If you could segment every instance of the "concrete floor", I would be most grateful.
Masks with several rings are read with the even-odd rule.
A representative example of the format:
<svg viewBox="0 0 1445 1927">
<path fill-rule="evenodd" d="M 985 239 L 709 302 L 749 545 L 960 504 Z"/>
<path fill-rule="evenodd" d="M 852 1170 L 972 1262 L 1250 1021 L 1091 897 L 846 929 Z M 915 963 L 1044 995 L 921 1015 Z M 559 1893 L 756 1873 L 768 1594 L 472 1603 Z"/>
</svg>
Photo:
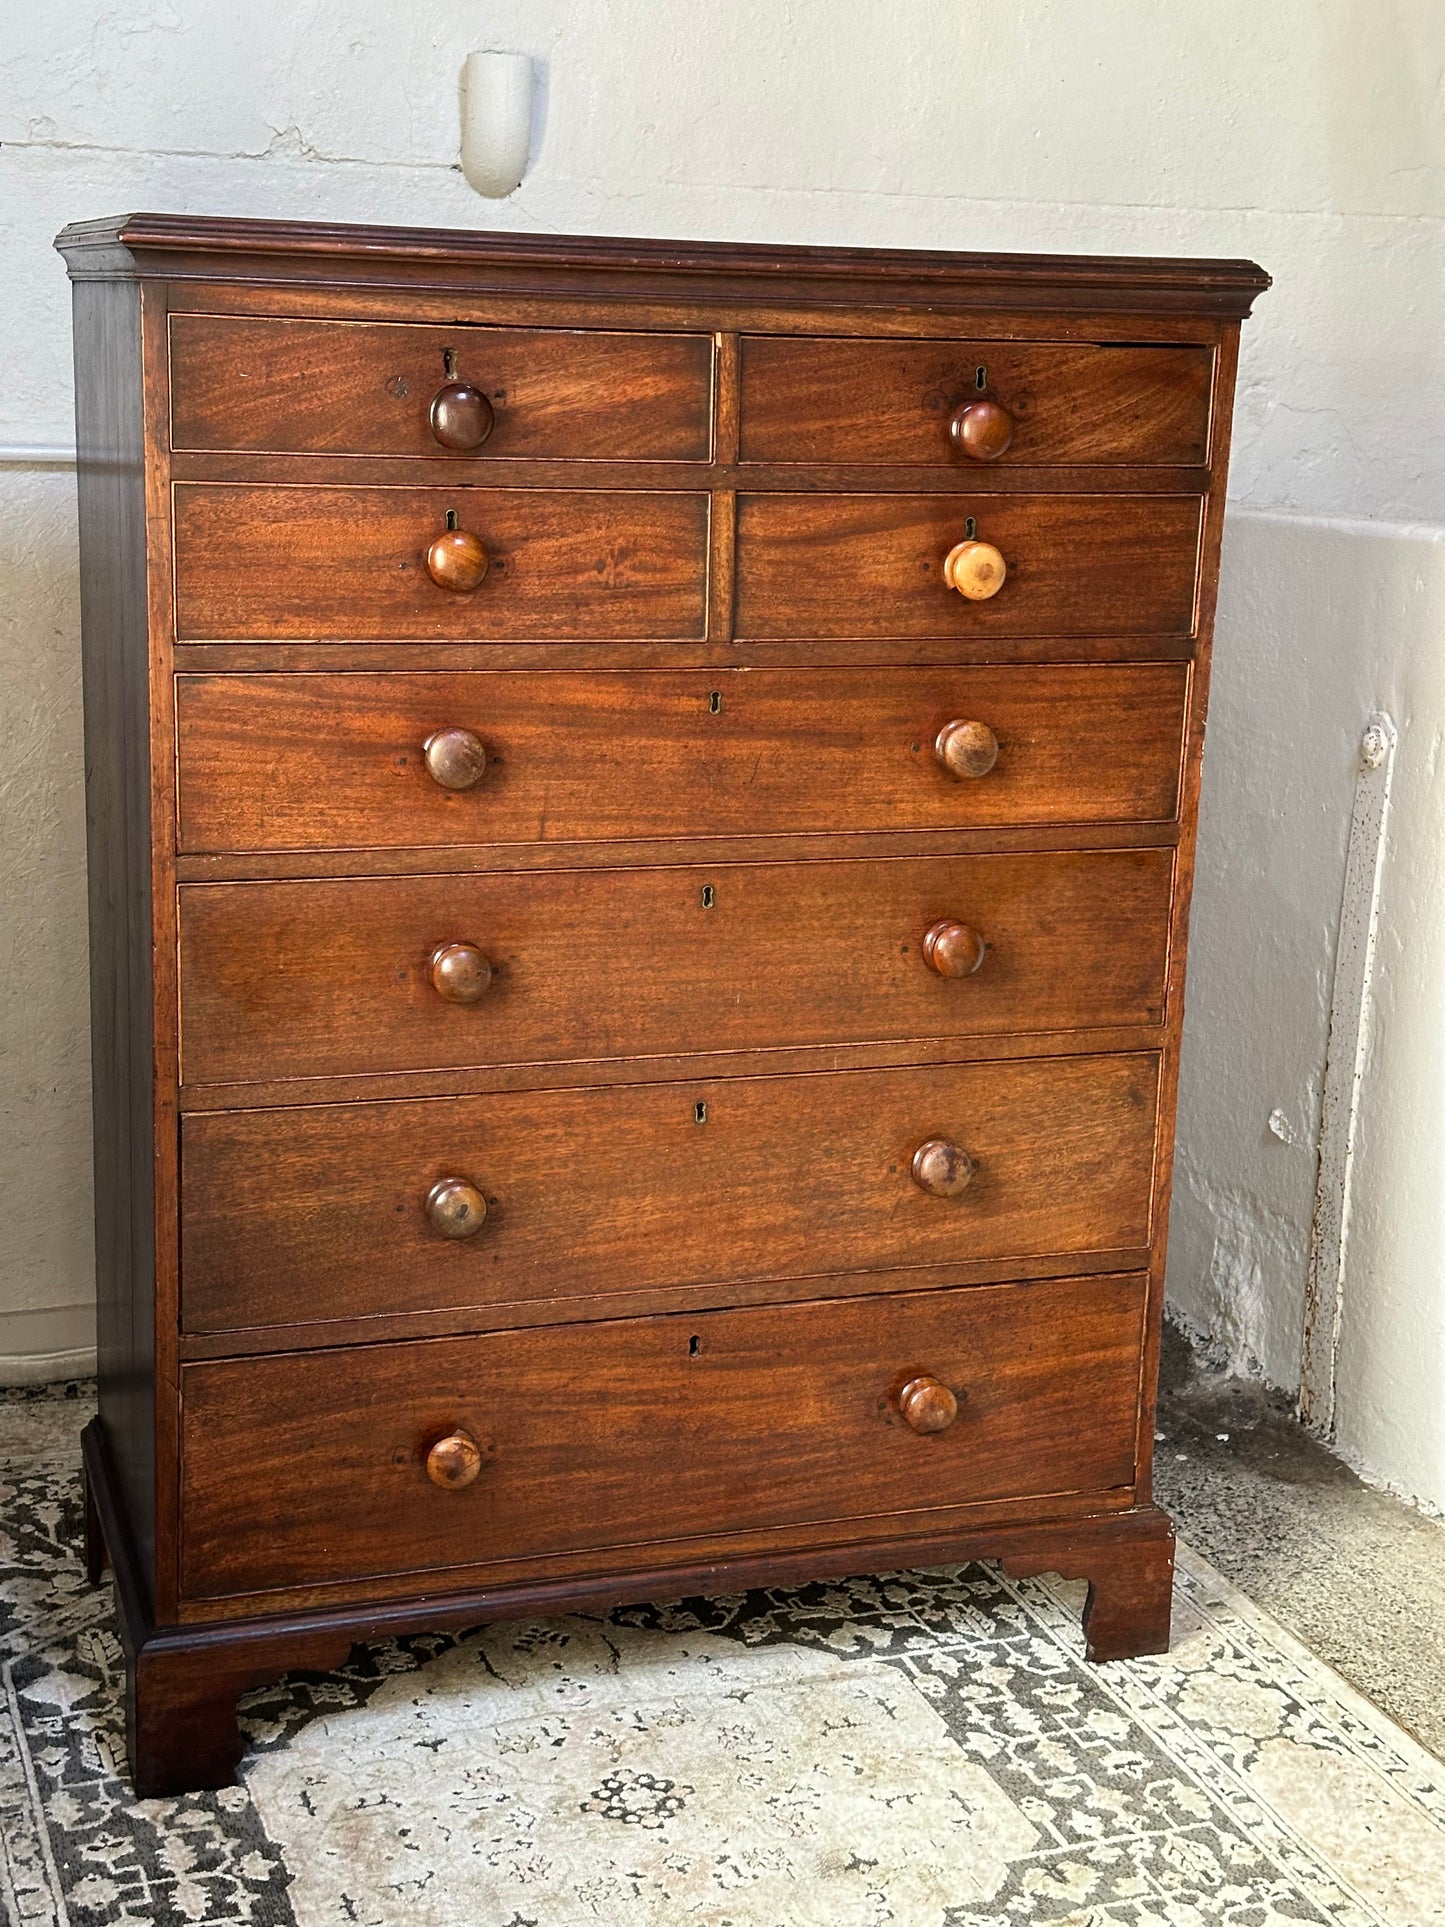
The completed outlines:
<svg viewBox="0 0 1445 1927">
<path fill-rule="evenodd" d="M 1364 1484 L 1296 1423 L 1287 1400 L 1262 1388 L 1209 1373 L 1179 1333 L 1166 1326 L 1155 1465 L 1155 1496 L 1175 1519 L 1181 1535 L 1229 1578 L 1437 1756 L 1445 1759 L 1445 1525 Z"/>
</svg>

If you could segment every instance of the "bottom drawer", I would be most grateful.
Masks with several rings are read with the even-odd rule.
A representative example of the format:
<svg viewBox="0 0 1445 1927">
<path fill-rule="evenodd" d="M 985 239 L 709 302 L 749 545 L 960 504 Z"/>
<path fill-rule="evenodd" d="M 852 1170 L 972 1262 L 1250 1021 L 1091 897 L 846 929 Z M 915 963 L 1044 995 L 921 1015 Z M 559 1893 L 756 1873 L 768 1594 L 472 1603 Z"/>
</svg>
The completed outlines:
<svg viewBox="0 0 1445 1927">
<path fill-rule="evenodd" d="M 766 1547 L 788 1531 L 837 1521 L 846 1540 L 890 1537 L 907 1513 L 910 1532 L 948 1528 L 917 1515 L 993 1501 L 1106 1491 L 1133 1483 L 1146 1278 L 1127 1274 L 645 1318 L 189 1365 L 183 1373 L 182 1587 L 187 1600 L 457 1569 L 452 1585 L 541 1577 L 586 1553 L 628 1548 L 618 1565 L 632 1571 L 680 1563 L 684 1542 L 752 1534 Z"/>
</svg>

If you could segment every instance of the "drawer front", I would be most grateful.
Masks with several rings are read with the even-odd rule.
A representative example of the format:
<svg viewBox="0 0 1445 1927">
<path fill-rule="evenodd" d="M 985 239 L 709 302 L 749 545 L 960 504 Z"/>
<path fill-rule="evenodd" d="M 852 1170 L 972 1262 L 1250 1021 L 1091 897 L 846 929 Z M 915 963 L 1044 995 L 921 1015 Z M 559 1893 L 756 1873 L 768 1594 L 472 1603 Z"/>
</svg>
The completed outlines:
<svg viewBox="0 0 1445 1927">
<path fill-rule="evenodd" d="M 183 1371 L 182 1586 L 188 1599 L 467 1566 L 545 1568 L 549 1558 L 627 1547 L 629 1566 L 664 1567 L 688 1539 L 839 1522 L 849 1537 L 885 1537 L 890 1529 L 947 1531 L 949 1509 L 997 1500 L 1106 1492 L 1131 1485 L 1146 1280 L 1126 1275 L 516 1331 L 485 1336 L 193 1365 Z M 896 1408 L 901 1386 L 925 1375 L 955 1395 L 958 1416 L 941 1432 L 916 1433 Z M 427 1471 L 436 1442 L 466 1434 L 481 1461 L 469 1484 L 443 1488 Z"/>
<path fill-rule="evenodd" d="M 177 679 L 180 846 L 189 851 L 328 849 L 721 835 L 927 830 L 1171 820 L 1176 816 L 1188 669 L 1180 663 L 1112 666 L 617 672 L 184 675 Z M 939 730 L 952 721 L 981 721 L 998 742 L 997 761 L 981 778 L 954 778 L 935 754 Z M 485 753 L 484 774 L 460 791 L 433 777 L 424 746 L 461 730 L 482 746 L 459 774 L 469 782 Z"/>
<path fill-rule="evenodd" d="M 182 1304 L 185 1329 L 198 1332 L 507 1303 L 562 1306 L 606 1293 L 870 1270 L 1142 1250 L 1148 1245 L 1158 1063 L 1150 1053 L 721 1080 L 701 1074 L 691 1082 L 187 1115 L 182 1132 Z M 976 1168 L 963 1190 L 949 1198 L 926 1193 L 912 1175 L 916 1150 L 937 1139 L 959 1146 Z M 470 1235 L 456 1237 L 459 1185 L 471 1186 Z"/>
<path fill-rule="evenodd" d="M 741 458 L 755 462 L 890 463 L 953 467 L 965 472 L 994 464 L 1202 465 L 1207 462 L 1212 354 L 1198 347 L 1125 347 L 1025 343 L 744 337 L 741 344 Z M 955 433 L 950 423 L 965 408 L 975 412 Z M 967 453 L 970 441 L 985 451 L 980 459 Z M 991 408 L 986 436 L 982 403 Z"/>
<path fill-rule="evenodd" d="M 1182 635 L 1192 632 L 1202 502 L 1198 496 L 1042 496 L 1012 493 L 991 495 L 751 495 L 738 500 L 736 629 L 743 639 L 907 638 L 984 639 L 1002 636 Z M 967 537 L 970 517 L 978 540 L 1002 552 L 1009 573 L 989 599 L 971 601 L 947 585 L 942 571 L 948 554 Z"/>
<path fill-rule="evenodd" d="M 182 885 L 180 897 L 183 1080 L 190 1084 L 935 1037 L 1162 1022 L 1173 861 L 1170 850 L 1123 851 L 427 876 L 379 879 Z M 927 961 L 926 932 L 946 924 L 974 934 L 949 938 L 955 971 L 987 949 L 973 973 L 944 976 Z"/>
<path fill-rule="evenodd" d="M 171 317 L 171 434 L 175 450 L 229 452 L 307 452 L 487 460 L 505 456 L 554 459 L 708 460 L 711 434 L 712 342 L 708 336 L 398 323 L 368 323 L 184 314 Z M 485 397 L 492 421 L 480 444 L 448 447 L 432 428 L 434 402 L 444 434 L 449 388 L 469 386 Z M 486 425 L 484 409 L 466 431 L 467 442 Z"/>
<path fill-rule="evenodd" d="M 177 635 L 180 640 L 411 640 L 699 638 L 704 626 L 709 507 L 707 494 L 616 491 L 179 484 L 174 491 Z M 489 561 L 484 578 L 468 592 L 442 586 L 430 574 L 428 556 L 447 532 L 448 511 L 457 519 L 457 534 L 477 536 Z"/>
</svg>

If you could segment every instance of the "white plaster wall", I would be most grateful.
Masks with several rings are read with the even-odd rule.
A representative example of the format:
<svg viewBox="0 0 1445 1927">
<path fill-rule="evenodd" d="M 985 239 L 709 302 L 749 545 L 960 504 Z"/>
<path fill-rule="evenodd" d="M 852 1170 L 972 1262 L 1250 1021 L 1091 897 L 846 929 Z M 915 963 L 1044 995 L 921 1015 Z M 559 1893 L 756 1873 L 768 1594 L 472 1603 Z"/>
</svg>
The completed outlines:
<svg viewBox="0 0 1445 1927">
<path fill-rule="evenodd" d="M 1427 816 L 1407 820 L 1404 796 L 1438 804 L 1430 745 L 1445 722 L 1441 693 L 1414 664 L 1432 649 L 1424 600 L 1400 589 L 1420 542 L 1353 524 L 1424 525 L 1441 520 L 1438 462 L 1445 384 L 1440 275 L 1445 173 L 1439 106 L 1445 50 L 1438 0 L 1013 0 L 908 0 L 884 14 L 855 0 L 691 0 L 502 0 L 399 9 L 388 0 L 255 0 L 244 9 L 192 0 L 12 9 L 0 31 L 1 444 L 59 444 L 71 436 L 67 288 L 50 240 L 64 221 L 137 207 L 545 229 L 898 245 L 1253 255 L 1277 277 L 1245 338 L 1230 526 L 1206 790 L 1171 1288 L 1185 1315 L 1282 1384 L 1295 1374 L 1319 1084 L 1355 737 L 1392 674 L 1403 705 L 1397 831 L 1384 912 L 1401 930 L 1370 1074 L 1356 1251 L 1370 1281 L 1348 1295 L 1340 1427 L 1357 1457 L 1416 1492 L 1445 1498 L 1445 1448 L 1419 1421 L 1430 1362 L 1418 1344 L 1441 1304 L 1430 1210 L 1390 1208 L 1389 1183 L 1424 1181 L 1395 1138 L 1421 1145 L 1434 1032 L 1417 906 L 1437 901 Z M 0 885 L 9 972 L 0 1029 L 6 1083 L 0 1132 L 0 1352 L 64 1348 L 86 1294 L 83 964 L 72 493 L 63 473 L 0 468 L 0 609 L 13 627 L 0 667 L 6 818 Z M 456 171 L 457 87 L 463 55 L 488 44 L 531 51 L 543 74 L 533 170 L 510 202 L 479 202 Z M 1296 1122 L 1293 1148 L 1265 1132 L 1277 1104 Z"/>
</svg>

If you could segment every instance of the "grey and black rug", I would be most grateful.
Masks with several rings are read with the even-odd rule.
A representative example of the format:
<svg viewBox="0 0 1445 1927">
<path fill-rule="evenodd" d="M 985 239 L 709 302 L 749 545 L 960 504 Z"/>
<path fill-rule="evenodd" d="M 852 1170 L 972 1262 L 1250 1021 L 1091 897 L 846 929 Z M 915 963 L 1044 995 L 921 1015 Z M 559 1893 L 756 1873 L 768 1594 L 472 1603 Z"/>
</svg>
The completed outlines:
<svg viewBox="0 0 1445 1927">
<path fill-rule="evenodd" d="M 101 1923 L 285 1923 L 292 1927 L 928 1927 L 1281 1927 L 1436 1927 L 1445 1922 L 1445 1771 L 1202 1563 L 1184 1556 L 1171 1656 L 1095 1670 L 1082 1662 L 1076 1587 L 1005 1580 L 989 1568 L 913 1573 L 391 1643 L 359 1651 L 345 1670 L 250 1696 L 244 1785 L 216 1794 L 136 1804 L 121 1778 L 120 1655 L 108 1598 L 82 1582 L 77 1447 L 87 1387 L 0 1395 L 0 1896 L 16 1927 L 101 1927 Z"/>
</svg>

